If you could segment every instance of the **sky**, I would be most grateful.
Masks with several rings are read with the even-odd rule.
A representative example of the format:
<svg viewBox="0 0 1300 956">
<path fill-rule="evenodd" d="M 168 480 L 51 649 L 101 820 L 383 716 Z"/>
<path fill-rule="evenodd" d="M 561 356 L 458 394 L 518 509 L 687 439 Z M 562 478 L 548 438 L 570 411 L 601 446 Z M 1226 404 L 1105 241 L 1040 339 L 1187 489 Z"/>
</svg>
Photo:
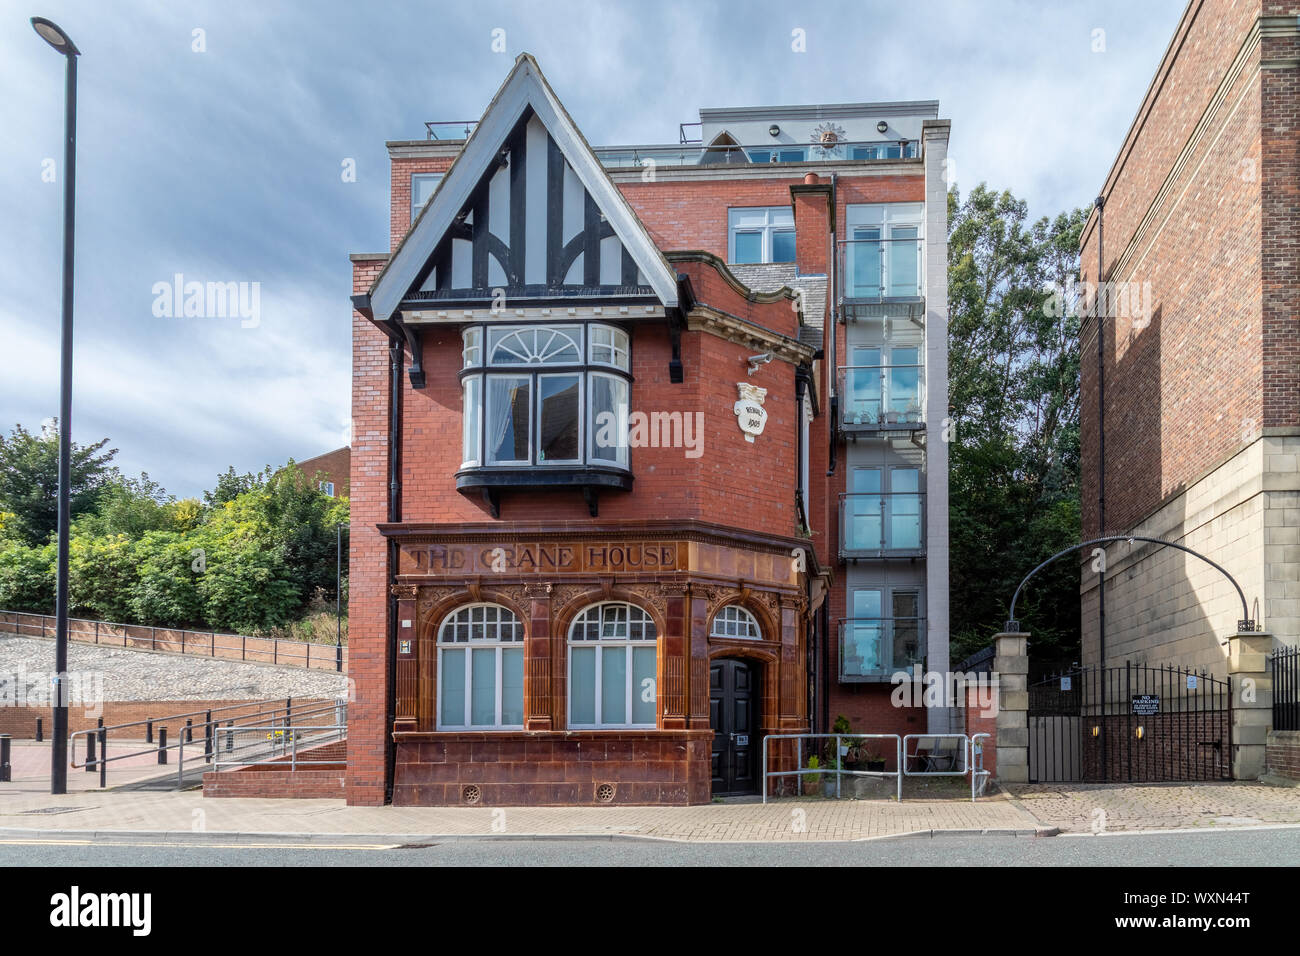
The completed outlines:
<svg viewBox="0 0 1300 956">
<path fill-rule="evenodd" d="M 982 182 L 1025 199 L 1034 218 L 1089 204 L 1097 194 L 1180 17 L 1185 0 L 913 0 L 909 3 L 650 2 L 557 3 L 130 0 L 0 0 L 0 429 L 38 428 L 58 412 L 63 178 L 64 62 L 29 27 L 32 14 L 53 19 L 79 46 L 73 439 L 82 444 L 108 437 L 124 473 L 146 472 L 177 497 L 197 495 L 231 464 L 241 472 L 322 454 L 349 442 L 351 253 L 388 249 L 388 140 L 421 139 L 425 121 L 478 118 L 521 51 L 535 55 L 552 86 L 593 146 L 677 141 L 678 123 L 696 121 L 701 107 L 936 99 L 952 126 L 950 153 L 961 192 Z M 189 281 L 243 284 L 245 308 L 187 317 L 160 292 Z"/>
</svg>

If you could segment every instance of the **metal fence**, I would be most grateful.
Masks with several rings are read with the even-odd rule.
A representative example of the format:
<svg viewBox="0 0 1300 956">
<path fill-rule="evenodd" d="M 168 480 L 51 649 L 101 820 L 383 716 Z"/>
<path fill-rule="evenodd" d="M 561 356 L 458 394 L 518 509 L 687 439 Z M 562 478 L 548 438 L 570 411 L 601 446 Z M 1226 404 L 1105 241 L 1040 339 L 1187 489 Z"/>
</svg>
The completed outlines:
<svg viewBox="0 0 1300 956">
<path fill-rule="evenodd" d="M 283 665 L 345 672 L 347 668 L 347 646 L 146 625 L 138 625 L 69 618 L 69 640 L 83 643 Z M 55 633 L 55 617 L 25 612 L 0 611 L 0 631 L 24 637 L 54 638 Z"/>
<path fill-rule="evenodd" d="M 842 795 L 844 778 L 893 777 L 895 782 L 895 800 L 902 801 L 902 777 L 948 776 L 970 776 L 972 803 L 984 790 L 992 773 L 983 766 L 984 741 L 990 734 L 861 734 L 793 734 L 764 736 L 762 749 L 763 771 L 762 803 L 767 804 L 772 780 L 795 777 L 797 782 L 796 795 L 805 797 L 805 780 L 811 777 L 813 784 L 820 783 L 826 795 L 837 798 Z M 894 769 L 863 770 L 845 767 L 846 759 L 853 750 L 871 749 L 865 742 L 875 740 L 892 741 Z M 781 757 L 788 763 L 792 756 L 795 769 L 771 769 L 775 750 L 783 750 Z M 792 754 L 788 745 L 769 749 L 769 741 L 794 741 Z M 888 763 L 877 750 L 874 762 Z M 821 748 L 811 741 L 834 741 Z M 810 746 L 805 751 L 804 741 L 810 741 Z"/>
<path fill-rule="evenodd" d="M 1269 655 L 1269 668 L 1272 674 L 1273 696 L 1273 729 L 1280 731 L 1300 731 L 1300 647 L 1278 647 Z"/>
</svg>

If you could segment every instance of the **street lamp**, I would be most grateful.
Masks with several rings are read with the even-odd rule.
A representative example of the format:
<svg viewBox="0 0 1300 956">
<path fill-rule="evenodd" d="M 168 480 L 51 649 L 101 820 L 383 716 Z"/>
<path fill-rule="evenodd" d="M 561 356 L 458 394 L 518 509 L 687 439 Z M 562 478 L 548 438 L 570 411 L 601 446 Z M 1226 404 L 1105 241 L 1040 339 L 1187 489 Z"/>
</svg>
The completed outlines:
<svg viewBox="0 0 1300 956">
<path fill-rule="evenodd" d="M 60 439 L 59 444 L 55 673 L 53 681 L 51 794 L 64 794 L 67 790 L 67 751 L 68 715 L 66 681 L 68 637 L 68 574 L 71 464 L 71 380 L 72 373 L 75 176 L 76 83 L 77 58 L 80 52 L 67 34 L 49 19 L 33 16 L 31 23 L 37 34 L 66 59 L 65 152 L 64 171 L 63 277 L 61 335 Z"/>
</svg>

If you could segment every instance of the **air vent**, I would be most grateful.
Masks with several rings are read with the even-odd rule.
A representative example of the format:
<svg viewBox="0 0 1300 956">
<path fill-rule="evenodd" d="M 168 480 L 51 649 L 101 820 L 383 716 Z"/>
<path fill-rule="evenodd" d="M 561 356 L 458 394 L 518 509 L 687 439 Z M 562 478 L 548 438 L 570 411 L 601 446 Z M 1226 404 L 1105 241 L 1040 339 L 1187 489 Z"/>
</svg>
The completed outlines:
<svg viewBox="0 0 1300 956">
<path fill-rule="evenodd" d="M 468 785 L 462 788 L 462 799 L 467 804 L 476 804 L 480 802 L 482 794 L 478 785 Z"/>
<path fill-rule="evenodd" d="M 597 802 L 606 803 L 612 802 L 616 791 L 614 785 L 608 783 L 604 783 L 597 786 L 595 793 L 595 798 Z"/>
</svg>

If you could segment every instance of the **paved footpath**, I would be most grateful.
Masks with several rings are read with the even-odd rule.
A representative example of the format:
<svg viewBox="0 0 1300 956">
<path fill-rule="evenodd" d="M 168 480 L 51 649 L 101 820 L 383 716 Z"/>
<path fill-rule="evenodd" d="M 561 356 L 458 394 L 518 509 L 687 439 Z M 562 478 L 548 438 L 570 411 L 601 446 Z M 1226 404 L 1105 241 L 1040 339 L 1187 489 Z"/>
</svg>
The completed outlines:
<svg viewBox="0 0 1300 956">
<path fill-rule="evenodd" d="M 973 804 L 967 799 L 906 799 L 902 802 L 807 799 L 769 803 L 726 803 L 687 807 L 443 808 L 347 807 L 341 799 L 282 800 L 241 798 L 205 799 L 196 792 L 87 792 L 56 796 L 28 792 L 0 792 L 0 841 L 40 835 L 40 831 L 76 831 L 86 836 L 111 832 L 170 834 L 181 840 L 196 834 L 275 834 L 307 838 L 346 834 L 415 842 L 433 836 L 628 836 L 704 842 L 843 841 L 939 831 L 986 831 L 1033 837 L 1038 826 L 1030 815 L 1003 796 L 986 797 Z"/>
<path fill-rule="evenodd" d="M 1030 837 L 1065 832 L 1102 832 L 1196 828 L 1226 829 L 1272 824 L 1300 824 L 1300 791 L 1252 784 L 1152 785 L 1148 786 L 1092 785 L 1018 786 L 975 802 L 951 795 L 907 797 L 902 801 L 809 799 L 715 804 L 691 807 L 441 808 L 349 807 L 341 800 L 206 799 L 197 792 L 87 791 L 58 796 L 0 786 L 0 843 L 54 837 L 95 840 L 147 835 L 168 842 L 275 839 L 287 843 L 356 842 L 379 844 L 429 842 L 431 838 L 514 837 L 633 837 L 700 842 L 822 842 L 950 833 L 992 833 Z"/>
<path fill-rule="evenodd" d="M 1300 789 L 1241 782 L 1185 784 L 1046 784 L 1009 786 L 1011 800 L 1045 826 L 1055 827 L 1064 832 L 1096 832 L 1196 828 L 1223 828 L 1267 824 L 1300 824 Z"/>
</svg>

